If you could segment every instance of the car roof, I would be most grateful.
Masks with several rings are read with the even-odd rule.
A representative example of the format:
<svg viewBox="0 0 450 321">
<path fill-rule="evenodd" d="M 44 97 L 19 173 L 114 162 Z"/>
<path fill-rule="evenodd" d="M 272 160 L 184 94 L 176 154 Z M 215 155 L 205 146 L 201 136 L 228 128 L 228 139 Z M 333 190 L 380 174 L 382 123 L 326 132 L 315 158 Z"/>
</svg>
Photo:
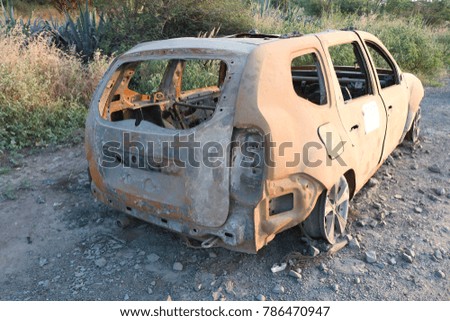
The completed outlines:
<svg viewBox="0 0 450 321">
<path fill-rule="evenodd" d="M 248 54 L 253 51 L 256 47 L 270 43 L 273 44 L 277 42 L 284 41 L 295 38 L 300 39 L 303 37 L 309 37 L 332 32 L 340 33 L 345 32 L 351 32 L 353 31 L 332 30 L 328 30 L 324 32 L 303 35 L 299 33 L 283 34 L 263 34 L 250 32 L 215 38 L 203 38 L 187 37 L 162 40 L 141 43 L 129 50 L 126 54 L 133 54 L 145 51 L 158 50 L 188 49 L 221 50 L 232 52 Z"/>
</svg>

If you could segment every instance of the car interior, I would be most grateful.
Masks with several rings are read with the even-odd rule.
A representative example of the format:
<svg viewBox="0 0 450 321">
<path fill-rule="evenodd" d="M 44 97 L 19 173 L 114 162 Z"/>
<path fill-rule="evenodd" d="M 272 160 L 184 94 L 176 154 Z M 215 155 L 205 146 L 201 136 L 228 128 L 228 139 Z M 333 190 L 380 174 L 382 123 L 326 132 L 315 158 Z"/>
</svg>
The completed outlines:
<svg viewBox="0 0 450 321">
<path fill-rule="evenodd" d="M 169 60 L 151 60 L 129 63 L 122 65 L 110 81 L 105 91 L 103 99 L 104 103 L 99 106 L 102 117 L 113 122 L 134 119 L 136 127 L 140 125 L 142 121 L 150 122 L 164 128 L 188 129 L 196 126 L 212 117 L 220 98 L 223 84 L 226 76 L 227 64 L 219 60 L 210 60 L 194 59 L 190 60 L 176 59 Z"/>
</svg>

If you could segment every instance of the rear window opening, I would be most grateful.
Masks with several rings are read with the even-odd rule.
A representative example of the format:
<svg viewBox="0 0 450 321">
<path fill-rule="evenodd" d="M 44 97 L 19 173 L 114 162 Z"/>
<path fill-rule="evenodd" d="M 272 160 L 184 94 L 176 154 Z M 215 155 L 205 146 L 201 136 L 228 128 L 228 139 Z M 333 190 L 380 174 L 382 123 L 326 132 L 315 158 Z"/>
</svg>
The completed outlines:
<svg viewBox="0 0 450 321">
<path fill-rule="evenodd" d="M 220 60 L 194 59 L 172 59 L 168 60 L 149 60 L 124 64 L 116 71 L 107 86 L 100 101 L 99 110 L 102 117 L 108 121 L 116 122 L 130 119 L 135 121 L 135 126 L 139 126 L 143 121 L 150 122 L 164 128 L 181 129 L 187 129 L 192 128 L 211 118 L 219 103 L 223 85 L 226 78 L 227 66 L 225 62 Z"/>
</svg>

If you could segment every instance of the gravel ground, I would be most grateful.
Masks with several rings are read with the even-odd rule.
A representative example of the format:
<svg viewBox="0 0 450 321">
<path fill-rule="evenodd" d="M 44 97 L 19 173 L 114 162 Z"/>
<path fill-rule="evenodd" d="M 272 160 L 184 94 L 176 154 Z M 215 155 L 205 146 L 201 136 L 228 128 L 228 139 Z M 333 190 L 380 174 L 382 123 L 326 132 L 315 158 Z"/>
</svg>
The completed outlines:
<svg viewBox="0 0 450 321">
<path fill-rule="evenodd" d="M 10 170 L 0 170 L 0 271 L 0 300 L 168 300 L 318 300 L 449 300 L 450 229 L 450 86 L 448 82 L 444 88 L 427 88 L 423 103 L 422 132 L 421 143 L 414 150 L 408 146 L 399 146 L 361 192 L 352 200 L 348 231 L 345 247 L 335 253 L 325 244 L 303 238 L 299 227 L 282 233 L 256 255 L 241 254 L 222 249 L 195 249 L 178 235 L 142 222 L 134 221 L 124 230 L 115 223 L 122 215 L 96 202 L 90 194 L 83 146 L 59 147 L 2 158 L 0 167 L 15 166 Z M 273 273 L 270 268 L 283 263 L 288 265 L 283 271 Z"/>
</svg>

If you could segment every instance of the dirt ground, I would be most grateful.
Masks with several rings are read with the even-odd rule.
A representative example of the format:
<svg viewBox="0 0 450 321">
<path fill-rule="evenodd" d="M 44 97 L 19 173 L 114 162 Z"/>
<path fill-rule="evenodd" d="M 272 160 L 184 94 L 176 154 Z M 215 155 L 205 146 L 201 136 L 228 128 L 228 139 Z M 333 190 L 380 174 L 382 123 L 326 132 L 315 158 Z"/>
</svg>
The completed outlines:
<svg viewBox="0 0 450 321">
<path fill-rule="evenodd" d="M 0 300 L 168 300 L 253 300 L 449 300 L 450 247 L 450 85 L 448 80 L 443 88 L 427 88 L 422 107 L 422 141 L 414 150 L 409 146 L 400 146 L 352 202 L 348 230 L 350 243 L 332 256 L 326 253 L 327 244 L 305 240 L 298 227 L 282 233 L 256 255 L 241 254 L 218 248 L 194 249 L 179 235 L 139 221 L 124 229 L 115 224 L 121 214 L 95 202 L 90 193 L 83 146 L 59 146 L 43 150 L 4 156 L 0 166 Z M 272 265 L 287 262 L 289 267 L 278 273 L 271 272 Z M 321 251 L 314 259 L 306 254 L 315 248 Z"/>
</svg>

